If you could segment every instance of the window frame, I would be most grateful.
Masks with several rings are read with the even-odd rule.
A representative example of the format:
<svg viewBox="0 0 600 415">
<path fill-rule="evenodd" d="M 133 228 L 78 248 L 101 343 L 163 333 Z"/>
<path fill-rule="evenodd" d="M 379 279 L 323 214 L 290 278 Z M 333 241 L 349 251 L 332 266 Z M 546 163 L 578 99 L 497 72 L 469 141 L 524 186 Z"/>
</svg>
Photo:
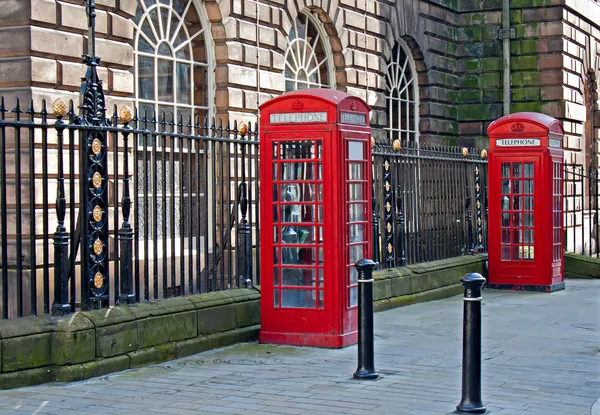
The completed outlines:
<svg viewBox="0 0 600 415">
<path fill-rule="evenodd" d="M 389 59 L 386 68 L 385 78 L 386 82 L 386 107 L 387 123 L 384 129 L 387 131 L 390 144 L 396 139 L 403 141 L 402 136 L 415 137 L 409 141 L 419 143 L 420 138 L 419 123 L 419 107 L 420 101 L 419 94 L 418 75 L 414 58 L 410 49 L 404 40 L 398 39 L 393 48 Z M 402 94 L 406 88 L 411 88 L 413 92 L 413 100 L 408 99 L 404 99 Z M 407 69 L 410 70 L 411 78 L 406 82 L 407 86 L 401 92 L 401 80 L 406 78 Z M 399 103 L 398 110 L 398 114 L 394 118 L 392 102 L 395 100 Z M 410 129 L 410 117 L 409 104 L 412 105 L 413 110 L 412 119 L 414 128 Z M 400 70 L 397 70 L 394 79 L 390 75 L 390 70 L 393 66 L 397 66 Z M 402 125 L 403 116 L 406 118 L 407 128 L 403 130 Z M 404 62 L 400 62 L 402 51 L 406 58 Z M 393 96 L 396 90 L 397 96 Z M 403 105 L 406 109 L 402 110 Z"/>
</svg>

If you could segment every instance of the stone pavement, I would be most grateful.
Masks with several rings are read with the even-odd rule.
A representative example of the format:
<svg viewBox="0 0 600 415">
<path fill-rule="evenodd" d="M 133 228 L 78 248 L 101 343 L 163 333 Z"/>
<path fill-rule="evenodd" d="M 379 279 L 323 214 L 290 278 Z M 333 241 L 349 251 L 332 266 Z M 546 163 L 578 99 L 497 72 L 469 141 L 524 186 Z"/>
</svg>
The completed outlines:
<svg viewBox="0 0 600 415">
<path fill-rule="evenodd" d="M 340 350 L 330 350 L 245 344 L 207 352 L 168 363 L 71 384 L 53 384 L 0 392 L 0 414 L 58 414 L 62 415 L 142 413 L 183 415 L 202 414 L 376 414 L 445 415 L 453 412 L 460 398 L 462 318 L 462 300 L 460 296 L 444 300 L 414 305 L 376 314 L 376 366 L 382 376 L 378 381 L 355 381 L 350 378 L 356 367 L 356 346 Z M 600 385 L 600 280 L 568 280 L 566 291 L 549 294 L 484 291 L 483 314 L 483 399 L 490 413 L 500 415 L 589 415 L 599 407 Z"/>
</svg>

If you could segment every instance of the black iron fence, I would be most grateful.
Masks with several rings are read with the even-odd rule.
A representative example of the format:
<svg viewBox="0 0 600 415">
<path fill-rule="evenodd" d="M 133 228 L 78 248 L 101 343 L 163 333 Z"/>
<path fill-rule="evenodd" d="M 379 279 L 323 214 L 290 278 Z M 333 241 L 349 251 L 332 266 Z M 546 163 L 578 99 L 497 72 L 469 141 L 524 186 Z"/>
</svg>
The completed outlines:
<svg viewBox="0 0 600 415">
<path fill-rule="evenodd" d="M 387 268 L 454 257 L 487 250 L 487 151 L 431 144 L 403 143 L 396 141 L 393 146 L 376 145 L 373 150 L 373 166 L 374 172 L 373 195 L 374 256 L 382 268 Z"/>
<path fill-rule="evenodd" d="M 49 112 L 45 102 L 37 110 L 31 101 L 25 110 L 18 101 L 9 112 L 2 97 L 0 105 L 0 230 L 1 255 L 0 316 L 6 318 L 46 313 L 62 314 L 83 309 L 247 286 L 259 283 L 258 252 L 258 132 L 250 126 L 178 117 L 166 114 L 132 114 L 128 108 L 114 109 L 112 117 L 104 117 L 103 101 L 90 113 L 84 101 L 80 115 L 75 115 L 73 104 L 57 100 Z"/>
<path fill-rule="evenodd" d="M 572 164 L 565 164 L 565 179 L 564 207 L 565 211 L 564 244 L 566 251 L 600 258 L 600 175 L 598 169 L 593 167 L 586 169 L 582 165 Z"/>
</svg>

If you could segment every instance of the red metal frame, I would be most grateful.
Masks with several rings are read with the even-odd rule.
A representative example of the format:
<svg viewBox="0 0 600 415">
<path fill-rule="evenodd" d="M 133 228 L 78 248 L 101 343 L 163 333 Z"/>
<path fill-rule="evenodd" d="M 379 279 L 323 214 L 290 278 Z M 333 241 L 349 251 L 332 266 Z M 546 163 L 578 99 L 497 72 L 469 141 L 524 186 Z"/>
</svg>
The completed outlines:
<svg viewBox="0 0 600 415">
<path fill-rule="evenodd" d="M 261 288 L 261 325 L 259 342 L 327 347 L 342 347 L 357 342 L 357 308 L 350 298 L 357 291 L 355 279 L 350 280 L 352 260 L 371 256 L 371 229 L 369 225 L 371 192 L 371 155 L 369 117 L 370 107 L 360 99 L 338 91 L 319 89 L 298 91 L 283 95 L 261 106 L 260 166 L 261 186 L 260 198 Z M 349 182 L 349 164 L 353 162 L 362 173 L 362 179 Z M 362 243 L 350 243 L 350 226 L 353 232 L 362 225 Z M 361 201 L 349 202 L 350 188 L 353 184 L 352 195 L 361 196 Z M 350 222 L 350 205 L 360 206 L 352 212 L 356 221 Z M 290 148 L 294 155 L 305 152 L 301 159 L 288 157 Z M 311 221 L 307 228 L 301 228 L 297 220 Z M 360 124 L 341 123 L 342 117 L 347 121 L 365 121 Z M 321 122 L 310 122 L 314 116 Z M 349 160 L 362 155 L 362 160 Z M 284 265 L 292 261 L 298 265 Z M 296 200 L 287 203 L 284 198 Z M 318 198 L 320 185 L 323 189 Z M 272 199 L 276 191 L 277 200 Z M 320 151 L 316 150 L 320 141 Z"/>
<path fill-rule="evenodd" d="M 563 188 L 563 158 L 562 141 L 564 133 L 559 121 L 546 115 L 535 113 L 517 113 L 498 119 L 487 128 L 490 137 L 488 198 L 489 214 L 488 223 L 489 267 L 488 286 L 492 288 L 506 288 L 518 290 L 553 291 L 564 288 L 564 260 L 562 228 L 563 214 L 562 192 Z"/>
</svg>

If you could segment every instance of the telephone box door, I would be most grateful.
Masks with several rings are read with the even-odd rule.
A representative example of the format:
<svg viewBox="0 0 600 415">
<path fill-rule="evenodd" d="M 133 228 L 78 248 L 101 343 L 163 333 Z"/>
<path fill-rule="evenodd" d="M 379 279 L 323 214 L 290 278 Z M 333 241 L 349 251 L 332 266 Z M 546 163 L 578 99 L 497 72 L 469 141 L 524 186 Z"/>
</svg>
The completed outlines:
<svg viewBox="0 0 600 415">
<path fill-rule="evenodd" d="M 534 242 L 539 233 L 536 228 L 539 222 L 535 216 L 535 206 L 538 201 L 534 184 L 536 180 L 536 173 L 539 169 L 540 157 L 522 157 L 518 161 L 513 158 L 499 156 L 493 168 L 498 169 L 493 176 L 499 178 L 499 182 L 492 184 L 501 191 L 492 193 L 500 195 L 500 200 L 492 201 L 500 211 L 500 215 L 491 215 L 500 218 L 500 223 L 491 225 L 496 229 L 500 229 L 500 244 L 495 246 L 500 248 L 499 256 L 502 262 L 509 262 L 514 265 L 514 277 L 521 284 L 535 284 L 535 265 L 536 253 L 534 249 Z"/>
<path fill-rule="evenodd" d="M 372 228 L 369 224 L 370 214 L 371 188 L 368 158 L 370 157 L 370 138 L 368 134 L 348 131 L 342 131 L 342 141 L 346 145 L 344 150 L 346 169 L 342 179 L 346 182 L 339 188 L 343 189 L 344 201 L 346 207 L 342 220 L 346 235 L 346 247 L 344 255 L 345 271 L 345 287 L 341 287 L 345 294 L 342 306 L 348 311 L 344 315 L 344 328 L 345 332 L 358 330 L 357 313 L 349 311 L 358 307 L 358 275 L 354 264 L 360 259 L 368 257 L 371 251 L 370 245 Z"/>
<path fill-rule="evenodd" d="M 272 205 L 272 214 L 263 216 L 261 225 L 272 229 L 272 241 L 261 241 L 266 246 L 274 246 L 268 263 L 262 264 L 263 274 L 273 273 L 272 278 L 266 277 L 261 278 L 263 282 L 262 292 L 263 300 L 272 307 L 272 312 L 278 316 L 263 322 L 263 329 L 272 332 L 286 332 L 291 326 L 300 333 L 322 326 L 324 330 L 331 325 L 328 322 L 329 314 L 324 312 L 328 301 L 325 294 L 328 283 L 324 270 L 325 262 L 323 247 L 324 237 L 323 196 L 323 142 L 330 139 L 330 132 L 307 131 L 302 133 L 274 134 L 266 134 L 267 142 L 271 142 L 271 172 L 262 172 L 261 192 L 270 191 L 269 201 Z M 302 309 L 302 313 L 297 313 L 298 309 Z"/>
</svg>

